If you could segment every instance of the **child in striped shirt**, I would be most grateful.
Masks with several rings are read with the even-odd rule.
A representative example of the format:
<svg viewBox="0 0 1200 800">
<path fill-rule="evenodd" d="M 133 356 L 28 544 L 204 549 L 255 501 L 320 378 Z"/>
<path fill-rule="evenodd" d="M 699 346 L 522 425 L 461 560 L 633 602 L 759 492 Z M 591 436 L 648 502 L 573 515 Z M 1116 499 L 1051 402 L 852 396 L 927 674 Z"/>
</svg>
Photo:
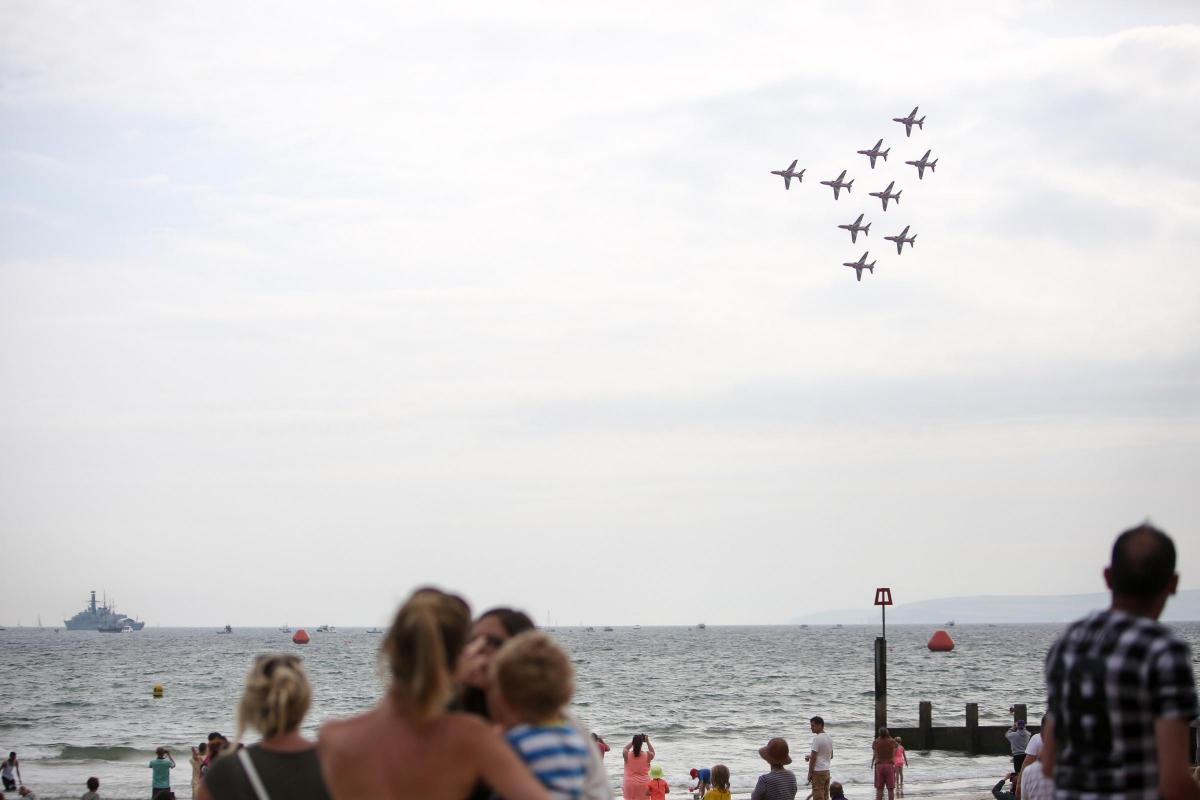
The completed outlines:
<svg viewBox="0 0 1200 800">
<path fill-rule="evenodd" d="M 574 670 L 565 652 L 547 635 L 532 629 L 511 638 L 499 650 L 492 662 L 488 706 L 493 719 L 506 729 L 506 739 L 545 787 L 559 800 L 577 800 L 582 796 L 590 753 L 589 744 L 582 733 L 564 719 L 563 711 L 574 693 Z"/>
</svg>

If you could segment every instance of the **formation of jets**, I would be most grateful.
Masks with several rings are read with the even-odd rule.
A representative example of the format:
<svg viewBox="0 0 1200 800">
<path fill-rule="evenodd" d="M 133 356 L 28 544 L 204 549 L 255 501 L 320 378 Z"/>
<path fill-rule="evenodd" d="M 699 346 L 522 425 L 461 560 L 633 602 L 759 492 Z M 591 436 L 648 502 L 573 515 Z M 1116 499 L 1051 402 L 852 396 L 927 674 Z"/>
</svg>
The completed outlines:
<svg viewBox="0 0 1200 800">
<path fill-rule="evenodd" d="M 855 221 L 836 226 L 850 233 L 852 244 L 856 244 L 859 233 L 866 237 L 870 235 L 871 222 L 863 223 L 865 213 L 860 213 Z M 841 190 L 851 193 L 854 179 L 846 180 L 847 170 L 843 169 L 835 179 L 818 181 L 822 185 L 832 187 L 835 202 L 839 199 Z M 911 250 L 915 245 L 916 233 L 909 235 L 911 225 L 906 225 L 898 234 L 882 237 L 895 244 L 898 256 L 902 254 L 904 245 L 908 244 Z M 883 190 L 867 194 L 881 200 L 883 213 L 887 211 L 889 201 L 894 201 L 898 207 L 903 189 L 893 191 L 895 184 L 894 179 Z M 883 148 L 884 141 L 881 137 L 872 148 L 855 151 L 868 157 L 871 169 L 875 170 L 877 158 L 886 162 L 891 148 Z M 929 160 L 933 150 L 929 149 L 918 159 L 903 162 L 916 168 L 919 181 L 923 179 L 925 168 L 935 173 L 938 159 Z M 790 189 L 790 182 L 794 177 L 798 183 L 802 182 L 805 169 L 796 170 L 799 160 L 795 159 L 785 170 L 772 170 L 771 174 L 784 178 L 785 190 Z M 904 125 L 906 138 L 910 138 L 913 125 L 922 131 L 926 116 L 916 117 L 920 107 L 916 107 L 906 116 L 892 119 Z M 873 274 L 876 261 L 867 262 L 869 249 L 855 262 L 843 262 L 843 266 L 855 269 L 857 282 L 861 282 L 863 269 Z"/>
</svg>

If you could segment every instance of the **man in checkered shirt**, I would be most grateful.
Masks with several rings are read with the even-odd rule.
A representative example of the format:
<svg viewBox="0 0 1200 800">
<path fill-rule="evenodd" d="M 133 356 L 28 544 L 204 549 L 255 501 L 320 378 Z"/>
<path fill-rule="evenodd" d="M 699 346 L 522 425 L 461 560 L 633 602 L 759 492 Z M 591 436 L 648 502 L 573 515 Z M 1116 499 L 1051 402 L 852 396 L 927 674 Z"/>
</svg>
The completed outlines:
<svg viewBox="0 0 1200 800">
<path fill-rule="evenodd" d="M 1045 775 L 1054 777 L 1054 800 L 1200 800 L 1200 790 L 1189 774 L 1189 723 L 1199 714 L 1190 648 L 1157 620 L 1178 584 L 1174 544 L 1166 534 L 1146 524 L 1122 533 L 1113 545 L 1111 565 L 1103 571 L 1112 595 L 1111 607 L 1071 624 L 1046 657 L 1046 675 L 1048 718 L 1043 734 L 1042 767 Z"/>
</svg>

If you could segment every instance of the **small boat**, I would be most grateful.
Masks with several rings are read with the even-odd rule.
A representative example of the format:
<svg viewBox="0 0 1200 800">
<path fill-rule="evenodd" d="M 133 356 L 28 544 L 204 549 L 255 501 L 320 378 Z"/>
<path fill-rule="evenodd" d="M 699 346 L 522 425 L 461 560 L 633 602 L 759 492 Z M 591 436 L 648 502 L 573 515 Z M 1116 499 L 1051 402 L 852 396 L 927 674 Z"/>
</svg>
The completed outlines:
<svg viewBox="0 0 1200 800">
<path fill-rule="evenodd" d="M 279 632 L 284 633 L 291 633 L 292 630 L 286 622 L 284 625 L 279 628 Z"/>
<path fill-rule="evenodd" d="M 587 626 L 585 629 L 586 632 L 594 632 L 595 630 L 596 629 L 592 626 Z"/>
<path fill-rule="evenodd" d="M 337 628 L 324 624 L 317 627 L 316 632 L 321 633 L 326 633 L 335 632 Z"/>
<path fill-rule="evenodd" d="M 607 626 L 602 629 L 606 632 L 612 632 L 614 629 L 611 627 Z"/>
<path fill-rule="evenodd" d="M 640 624 L 634 626 L 634 630 L 640 630 L 642 626 Z"/>
<path fill-rule="evenodd" d="M 702 622 L 698 624 L 697 628 L 700 630 L 705 630 L 706 628 L 706 624 Z"/>
<path fill-rule="evenodd" d="M 951 620 L 945 623 L 945 627 L 954 627 L 955 625 L 955 620 Z"/>
<path fill-rule="evenodd" d="M 377 635 L 383 633 L 380 629 L 373 627 L 364 631 L 368 634 L 373 634 Z"/>
<path fill-rule="evenodd" d="M 232 628 L 229 624 L 225 625 L 223 630 L 217 632 L 221 635 L 226 634 L 232 634 Z"/>
</svg>

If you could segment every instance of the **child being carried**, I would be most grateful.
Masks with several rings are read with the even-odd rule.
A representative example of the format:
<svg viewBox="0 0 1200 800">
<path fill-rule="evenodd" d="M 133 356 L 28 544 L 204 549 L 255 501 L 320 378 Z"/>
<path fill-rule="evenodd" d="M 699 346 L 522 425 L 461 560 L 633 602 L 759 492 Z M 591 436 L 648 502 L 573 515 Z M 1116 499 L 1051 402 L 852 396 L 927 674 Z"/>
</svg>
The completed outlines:
<svg viewBox="0 0 1200 800">
<path fill-rule="evenodd" d="M 491 687 L 488 692 L 488 706 L 493 719 L 506 729 L 506 739 L 534 774 L 556 799 L 573 800 L 582 795 L 590 755 L 589 744 L 582 734 L 565 720 L 564 711 L 574 692 L 574 673 L 569 658 L 547 634 L 534 630 L 522 633 L 508 640 L 497 653 L 491 665 Z"/>
</svg>

